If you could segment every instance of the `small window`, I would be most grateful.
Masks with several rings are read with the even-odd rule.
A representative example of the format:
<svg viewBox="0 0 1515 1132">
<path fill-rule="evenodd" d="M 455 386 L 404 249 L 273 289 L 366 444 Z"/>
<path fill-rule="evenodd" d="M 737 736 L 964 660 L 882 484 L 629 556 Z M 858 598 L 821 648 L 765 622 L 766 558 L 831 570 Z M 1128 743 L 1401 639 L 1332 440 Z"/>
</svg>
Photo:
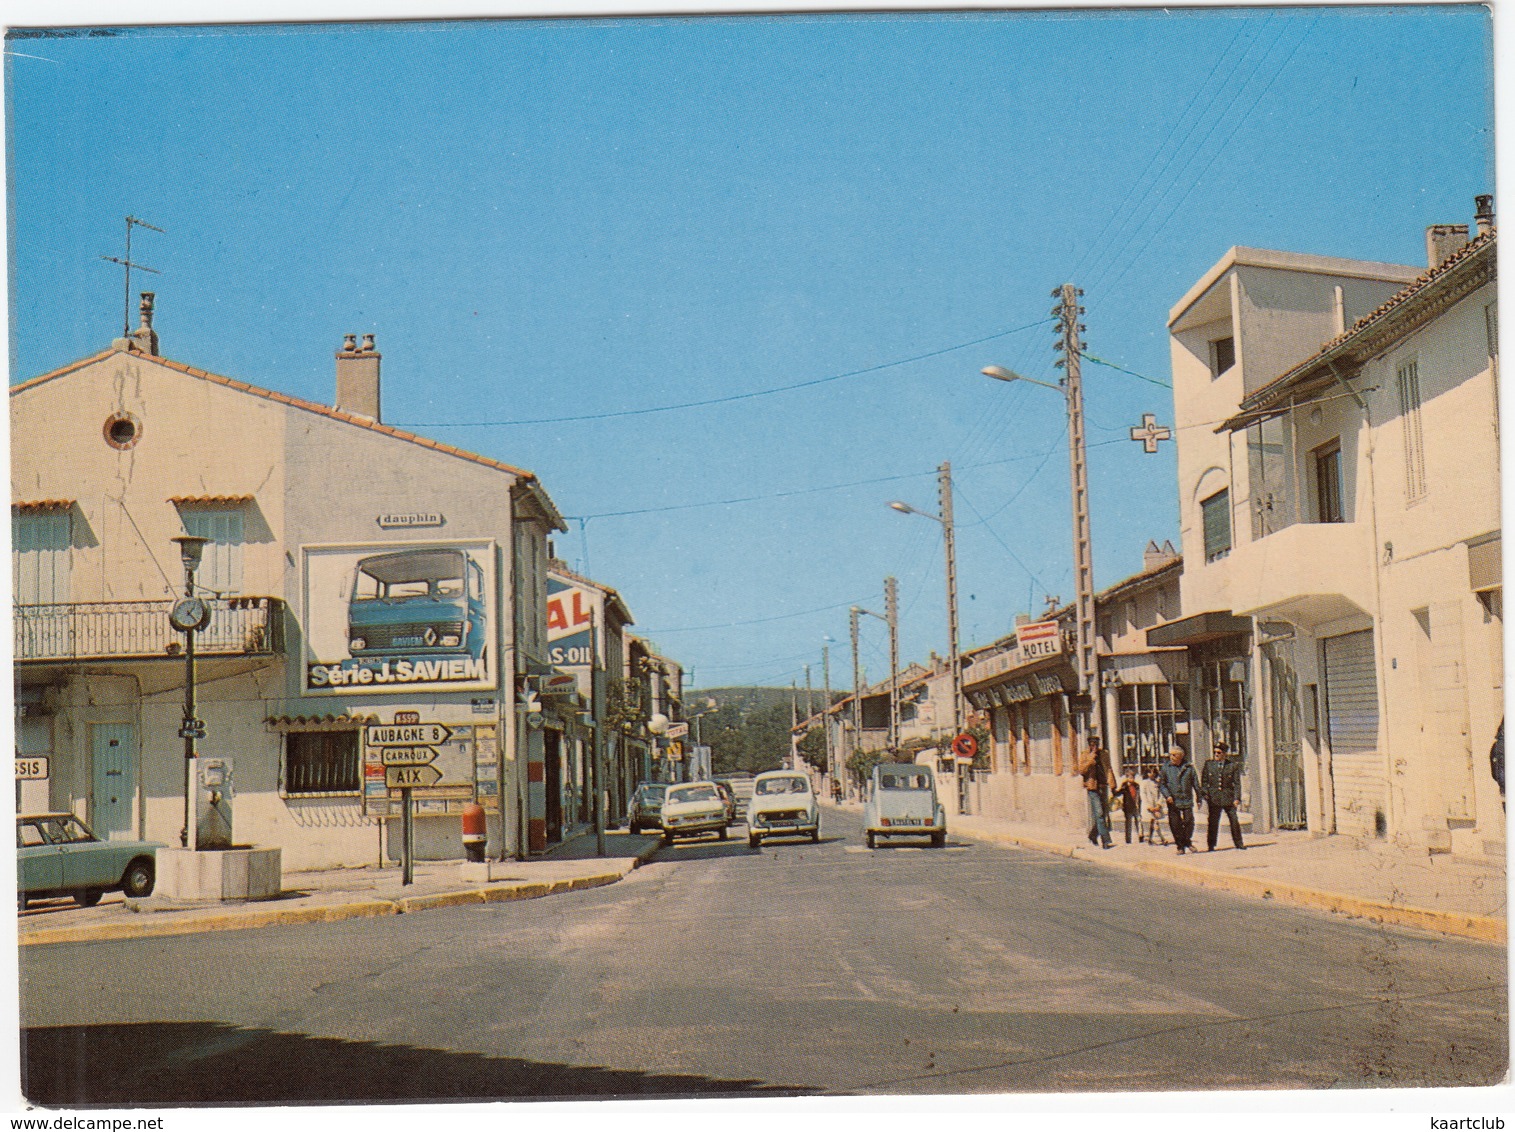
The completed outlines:
<svg viewBox="0 0 1515 1132">
<path fill-rule="evenodd" d="M 1322 523 L 1340 523 L 1345 521 L 1342 499 L 1340 440 L 1334 440 L 1314 451 L 1316 497 L 1316 521 Z"/>
<path fill-rule="evenodd" d="M 1210 364 L 1213 377 L 1218 377 L 1234 366 L 1236 358 L 1234 337 L 1227 336 L 1210 342 Z"/>
<path fill-rule="evenodd" d="M 1228 554 L 1232 546 L 1231 520 L 1228 489 L 1223 489 L 1201 502 L 1205 558 L 1206 562 L 1212 562 L 1224 557 Z"/>
<path fill-rule="evenodd" d="M 227 594 L 241 593 L 243 585 L 243 554 L 245 515 L 241 508 L 186 507 L 181 508 L 181 519 L 186 533 L 208 539 L 196 577 L 197 587 L 216 593 Z"/>
<path fill-rule="evenodd" d="M 360 790 L 361 772 L 357 731 L 330 731 L 326 732 L 292 732 L 286 735 L 285 750 L 284 794 L 288 796 L 303 795 L 354 794 Z"/>
<path fill-rule="evenodd" d="M 1415 503 L 1426 494 L 1426 475 L 1424 445 L 1421 415 L 1421 394 L 1418 377 L 1418 362 L 1411 360 L 1399 366 L 1395 372 L 1402 428 L 1405 467 L 1406 503 Z"/>
</svg>

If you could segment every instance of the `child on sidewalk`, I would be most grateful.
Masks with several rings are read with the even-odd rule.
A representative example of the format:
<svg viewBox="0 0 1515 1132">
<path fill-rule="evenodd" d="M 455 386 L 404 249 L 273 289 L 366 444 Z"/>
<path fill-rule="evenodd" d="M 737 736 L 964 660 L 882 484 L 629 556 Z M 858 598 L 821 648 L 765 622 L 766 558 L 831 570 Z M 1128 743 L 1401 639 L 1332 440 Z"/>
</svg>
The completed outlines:
<svg viewBox="0 0 1515 1132">
<path fill-rule="evenodd" d="M 1138 784 L 1132 771 L 1127 770 L 1112 797 L 1118 801 L 1125 820 L 1125 843 L 1131 844 L 1133 827 L 1137 830 L 1138 840 L 1143 840 L 1141 826 L 1140 794 Z"/>
<path fill-rule="evenodd" d="M 1163 806 L 1157 779 L 1156 769 L 1147 772 L 1139 784 L 1141 806 L 1145 821 L 1145 833 L 1143 840 L 1149 843 L 1167 845 L 1166 835 L 1163 829 L 1162 816 Z"/>
</svg>

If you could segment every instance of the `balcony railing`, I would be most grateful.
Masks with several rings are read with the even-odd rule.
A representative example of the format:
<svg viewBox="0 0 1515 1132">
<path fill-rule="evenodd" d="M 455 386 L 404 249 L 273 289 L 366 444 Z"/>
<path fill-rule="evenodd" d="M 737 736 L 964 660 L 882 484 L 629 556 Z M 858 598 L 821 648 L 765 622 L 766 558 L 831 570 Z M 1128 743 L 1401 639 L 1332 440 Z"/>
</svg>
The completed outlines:
<svg viewBox="0 0 1515 1132">
<path fill-rule="evenodd" d="M 182 657 L 185 637 L 168 624 L 173 601 L 142 601 L 29 605 L 14 606 L 14 654 L 16 662 L 97 659 L 121 659 Z M 211 620 L 196 636 L 196 656 L 216 657 L 270 655 L 281 651 L 282 600 L 269 597 L 211 598 Z"/>
</svg>

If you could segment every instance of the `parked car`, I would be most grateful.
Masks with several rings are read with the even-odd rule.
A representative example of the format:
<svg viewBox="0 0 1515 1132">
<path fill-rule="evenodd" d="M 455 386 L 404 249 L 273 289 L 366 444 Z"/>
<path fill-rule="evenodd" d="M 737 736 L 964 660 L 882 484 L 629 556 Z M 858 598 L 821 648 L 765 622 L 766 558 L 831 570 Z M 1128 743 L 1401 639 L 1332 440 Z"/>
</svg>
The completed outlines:
<svg viewBox="0 0 1515 1132">
<path fill-rule="evenodd" d="M 636 787 L 628 806 L 628 825 L 630 833 L 637 834 L 649 828 L 661 829 L 661 813 L 664 797 L 668 788 L 665 784 L 644 782 Z"/>
<path fill-rule="evenodd" d="M 663 801 L 661 815 L 664 843 L 671 846 L 677 837 L 692 836 L 715 831 L 721 840 L 727 839 L 729 823 L 725 803 L 716 784 L 711 781 L 700 781 L 669 786 Z"/>
<path fill-rule="evenodd" d="M 929 836 L 933 846 L 940 847 L 946 843 L 946 813 L 937 796 L 935 777 L 929 767 L 912 764 L 880 764 L 874 767 L 869 781 L 864 808 L 865 839 L 869 848 L 875 848 L 880 837 Z"/>
<path fill-rule="evenodd" d="M 130 897 L 144 897 L 151 894 L 155 881 L 155 853 L 163 845 L 153 842 L 117 840 L 102 841 L 77 817 L 66 812 L 17 817 L 18 906 L 24 910 L 32 898 L 70 896 L 83 908 L 97 904 L 104 892 L 120 890 Z"/>
<path fill-rule="evenodd" d="M 731 792 L 735 800 L 735 809 L 734 822 L 743 822 L 747 820 L 748 807 L 753 794 L 755 780 L 750 774 L 730 775 L 718 781 L 724 783 Z"/>
<path fill-rule="evenodd" d="M 812 842 L 819 842 L 819 808 L 808 777 L 803 773 L 788 771 L 762 773 L 756 777 L 747 819 L 749 846 L 757 848 L 765 837 L 784 836 L 809 836 Z"/>
</svg>

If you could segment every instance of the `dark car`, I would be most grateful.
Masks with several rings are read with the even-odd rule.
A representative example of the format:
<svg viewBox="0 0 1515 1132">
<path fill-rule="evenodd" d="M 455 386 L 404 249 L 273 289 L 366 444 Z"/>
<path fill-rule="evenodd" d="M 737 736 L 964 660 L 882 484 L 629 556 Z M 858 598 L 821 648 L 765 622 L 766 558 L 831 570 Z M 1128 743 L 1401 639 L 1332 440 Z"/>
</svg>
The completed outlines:
<svg viewBox="0 0 1515 1132">
<path fill-rule="evenodd" d="M 81 906 L 88 907 L 98 903 L 103 892 L 120 890 L 131 898 L 150 896 L 155 882 L 155 852 L 164 846 L 153 842 L 118 840 L 101 841 L 78 817 L 66 812 L 17 817 L 18 906 L 24 910 L 33 897 L 70 896 Z"/>
<path fill-rule="evenodd" d="M 644 782 L 638 785 L 632 795 L 628 808 L 628 828 L 631 833 L 636 834 L 645 829 L 662 829 L 661 816 L 663 800 L 668 787 L 664 784 Z"/>
</svg>

